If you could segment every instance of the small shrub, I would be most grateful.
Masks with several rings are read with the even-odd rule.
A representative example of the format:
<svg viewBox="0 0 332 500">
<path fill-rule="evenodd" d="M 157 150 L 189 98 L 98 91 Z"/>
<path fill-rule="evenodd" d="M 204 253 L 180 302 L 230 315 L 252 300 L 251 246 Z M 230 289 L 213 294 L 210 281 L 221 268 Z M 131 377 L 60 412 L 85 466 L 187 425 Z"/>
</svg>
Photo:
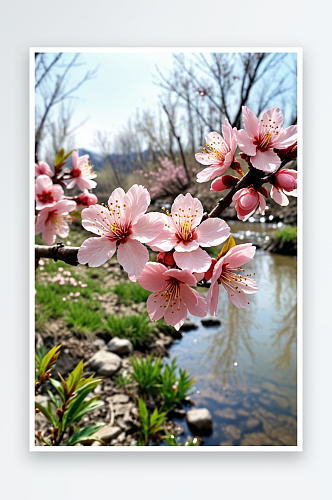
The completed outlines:
<svg viewBox="0 0 332 500">
<path fill-rule="evenodd" d="M 179 375 L 177 376 L 176 358 L 175 357 L 170 365 L 166 365 L 161 375 L 161 380 L 160 393 L 163 397 L 164 401 L 163 407 L 167 412 L 171 409 L 177 404 L 181 402 L 188 394 L 194 383 L 194 380 L 188 376 L 186 368 L 185 370 L 179 369 Z"/>
<path fill-rule="evenodd" d="M 145 360 L 132 357 L 130 359 L 133 369 L 132 378 L 138 383 L 140 395 L 144 396 L 148 396 L 157 395 L 160 387 L 162 363 L 161 358 L 154 359 L 153 356 L 148 355 Z"/>
<path fill-rule="evenodd" d="M 148 446 L 151 439 L 153 439 L 156 435 L 156 434 L 162 430 L 162 426 L 165 420 L 167 413 L 165 412 L 159 412 L 156 407 L 150 417 L 145 403 L 142 399 L 138 399 L 139 416 L 141 425 L 141 429 L 139 435 L 138 446 Z"/>
<path fill-rule="evenodd" d="M 104 313 L 97 311 L 101 304 L 96 301 L 86 301 L 80 300 L 76 302 L 69 303 L 67 307 L 68 311 L 65 315 L 65 320 L 69 328 L 76 334 L 90 335 L 100 329 L 104 330 L 104 324 L 102 320 Z"/>
<path fill-rule="evenodd" d="M 288 242 L 290 242 L 297 239 L 297 227 L 295 226 L 290 226 L 282 228 L 280 230 L 276 232 L 275 237 L 278 240 L 282 240 Z"/>
<path fill-rule="evenodd" d="M 106 330 L 114 336 L 128 339 L 132 342 L 134 346 L 138 344 L 141 345 L 145 344 L 150 338 L 152 334 L 156 332 L 156 327 L 150 321 L 146 313 L 140 315 L 120 316 L 111 315 L 106 318 Z"/>
</svg>

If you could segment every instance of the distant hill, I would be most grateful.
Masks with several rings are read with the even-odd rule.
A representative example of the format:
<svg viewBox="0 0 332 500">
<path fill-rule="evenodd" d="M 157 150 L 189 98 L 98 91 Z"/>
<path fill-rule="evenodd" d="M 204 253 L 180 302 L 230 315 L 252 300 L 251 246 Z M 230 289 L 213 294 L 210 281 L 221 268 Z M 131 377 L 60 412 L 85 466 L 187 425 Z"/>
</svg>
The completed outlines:
<svg viewBox="0 0 332 500">
<path fill-rule="evenodd" d="M 141 168 L 140 164 L 137 160 L 137 153 L 129 153 L 125 155 L 117 154 L 110 154 L 109 158 L 112 165 L 116 170 L 130 172 Z M 104 163 L 103 157 L 99 154 L 85 149 L 79 149 L 79 154 L 80 156 L 88 154 L 90 158 L 90 162 L 94 165 L 94 170 L 99 171 L 103 169 Z M 143 162 L 147 163 L 153 159 L 152 153 L 148 149 L 142 153 Z"/>
</svg>

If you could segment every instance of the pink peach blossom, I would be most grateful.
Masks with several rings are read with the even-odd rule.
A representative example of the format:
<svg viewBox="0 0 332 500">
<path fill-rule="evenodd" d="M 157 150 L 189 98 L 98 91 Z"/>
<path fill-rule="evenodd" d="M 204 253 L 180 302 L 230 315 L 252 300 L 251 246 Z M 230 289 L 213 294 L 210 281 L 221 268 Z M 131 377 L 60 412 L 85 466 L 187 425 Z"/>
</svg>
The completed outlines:
<svg viewBox="0 0 332 500">
<path fill-rule="evenodd" d="M 239 245 L 231 248 L 226 254 L 218 260 L 214 267 L 207 299 L 208 308 L 211 315 L 216 315 L 218 310 L 219 284 L 222 284 L 228 294 L 229 301 L 238 308 L 246 308 L 248 305 L 246 294 L 255 294 L 258 290 L 257 285 L 255 280 L 247 276 L 238 275 L 237 271 L 244 271 L 240 267 L 252 259 L 255 253 L 256 247 L 249 243 L 247 244 Z"/>
<path fill-rule="evenodd" d="M 239 219 L 245 221 L 254 213 L 259 204 L 259 211 L 263 216 L 265 212 L 266 203 L 264 197 L 260 192 L 255 190 L 255 188 L 251 187 L 249 188 L 244 188 L 236 192 L 231 200 L 235 201 L 235 207 Z"/>
<path fill-rule="evenodd" d="M 118 245 L 117 260 L 129 275 L 138 276 L 143 270 L 145 265 L 149 259 L 149 253 L 146 247 L 141 243 L 148 243 L 160 233 L 163 227 L 163 223 L 160 217 L 161 214 L 153 213 L 145 214 L 150 202 L 150 197 L 146 188 L 135 184 L 126 194 L 122 188 L 115 189 L 108 200 L 108 208 L 97 204 L 82 211 L 82 224 L 85 229 L 94 233 L 100 237 L 87 239 L 82 245 L 78 253 L 78 261 L 82 264 L 88 263 L 90 267 L 98 267 L 104 263 L 113 256 Z"/>
<path fill-rule="evenodd" d="M 51 179 L 48 175 L 43 175 L 37 176 L 35 183 L 35 191 L 36 209 L 40 210 L 44 208 L 52 206 L 64 196 L 64 192 L 61 186 L 53 183 Z"/>
<path fill-rule="evenodd" d="M 78 206 L 82 205 L 88 207 L 92 205 L 95 205 L 98 201 L 98 199 L 96 195 L 92 193 L 90 193 L 86 188 L 83 193 L 80 194 L 77 198 L 76 202 L 78 205 Z"/>
<path fill-rule="evenodd" d="M 43 161 L 39 161 L 39 162 L 35 164 L 35 177 L 42 175 L 46 175 L 50 177 L 54 176 L 53 175 L 52 171 L 48 164 L 47 163 Z"/>
<path fill-rule="evenodd" d="M 180 268 L 189 270 L 191 272 L 204 272 L 208 270 L 211 263 L 211 259 L 207 252 L 203 250 L 200 246 L 204 247 L 217 246 L 226 240 L 230 233 L 230 229 L 226 222 L 217 218 L 208 219 L 200 224 L 203 214 L 203 207 L 200 201 L 187 193 L 185 196 L 181 194 L 175 199 L 171 208 L 171 215 L 159 214 L 164 223 L 164 230 L 152 241 L 149 244 L 152 249 L 161 252 L 168 252 L 174 248 L 175 250 L 173 255 L 176 263 Z"/>
<path fill-rule="evenodd" d="M 277 154 L 272 150 L 277 149 L 285 149 L 292 145 L 297 139 L 297 126 L 292 126 L 282 129 L 283 121 L 283 115 L 281 111 L 278 107 L 274 107 L 264 112 L 259 124 L 255 114 L 248 107 L 244 106 L 242 108 L 243 114 L 242 114 L 245 130 L 236 131 L 237 142 L 239 146 L 245 154 L 250 156 L 250 161 L 254 168 L 270 173 L 277 170 L 281 164 L 281 160 Z"/>
<path fill-rule="evenodd" d="M 69 233 L 69 227 L 67 221 L 70 218 L 68 214 L 76 208 L 76 204 L 74 201 L 64 200 L 57 201 L 54 205 L 42 209 L 39 213 L 36 220 L 35 231 L 36 234 L 42 233 L 42 238 L 48 245 L 52 245 L 55 242 L 56 234 L 63 238 L 67 237 Z"/>
<path fill-rule="evenodd" d="M 286 206 L 290 203 L 287 196 L 293 196 L 297 197 L 297 171 L 290 169 L 282 169 L 276 173 L 271 190 L 270 194 L 272 199 L 277 203 L 282 206 Z"/>
<path fill-rule="evenodd" d="M 188 311 L 195 316 L 202 317 L 206 316 L 207 312 L 207 304 L 203 296 L 190 286 L 196 286 L 197 282 L 192 273 L 187 270 L 169 269 L 162 264 L 149 262 L 146 265 L 143 272 L 138 278 L 138 282 L 143 288 L 152 292 L 147 301 L 147 309 L 151 320 L 156 321 L 163 317 L 168 325 L 173 325 L 177 331 L 183 324 L 187 316 Z"/>
<path fill-rule="evenodd" d="M 96 187 L 97 183 L 93 179 L 98 176 L 93 172 L 93 166 L 89 162 L 89 155 L 78 156 L 78 151 L 75 151 L 72 156 L 72 169 L 71 174 L 74 178 L 67 186 L 68 190 L 72 188 L 77 184 L 79 188 L 83 191 L 86 189 L 91 189 Z"/>
<path fill-rule="evenodd" d="M 237 146 L 236 131 L 236 127 L 233 130 L 227 119 L 225 119 L 225 124 L 221 126 L 224 138 L 218 132 L 212 132 L 207 135 L 205 139 L 206 141 L 206 148 L 203 148 L 203 152 L 196 153 L 195 157 L 198 162 L 204 165 L 210 165 L 210 166 L 197 174 L 197 182 L 203 182 L 208 181 L 224 173 L 229 168 L 233 161 L 235 151 Z"/>
</svg>

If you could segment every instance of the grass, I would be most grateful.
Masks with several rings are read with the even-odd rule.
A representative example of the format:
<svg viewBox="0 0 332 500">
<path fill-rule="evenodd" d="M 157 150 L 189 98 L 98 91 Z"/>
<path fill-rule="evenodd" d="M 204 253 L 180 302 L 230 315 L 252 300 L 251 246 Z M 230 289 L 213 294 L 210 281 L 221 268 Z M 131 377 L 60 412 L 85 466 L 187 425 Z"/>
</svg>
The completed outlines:
<svg viewBox="0 0 332 500">
<path fill-rule="evenodd" d="M 156 333 L 156 327 L 150 321 L 146 313 L 140 315 L 122 316 L 109 315 L 106 319 L 106 331 L 112 335 L 121 338 L 125 338 L 130 340 L 134 346 L 138 344 L 142 345 L 148 341 L 152 334 Z"/>
<path fill-rule="evenodd" d="M 121 374 L 117 376 L 115 380 L 116 386 L 119 388 L 125 387 L 131 384 L 131 380 L 132 380 L 130 376 L 129 375 L 125 376 L 124 376 Z"/>
<path fill-rule="evenodd" d="M 73 333 L 80 335 L 90 335 L 105 328 L 102 320 L 104 316 L 103 312 L 97 311 L 100 307 L 100 303 L 96 301 L 88 301 L 78 300 L 80 301 L 68 304 L 68 310 L 64 317 L 67 324 Z"/>
<path fill-rule="evenodd" d="M 295 226 L 287 226 L 283 228 L 276 232 L 275 237 L 278 240 L 282 240 L 286 242 L 290 242 L 297 239 L 297 227 Z"/>
<path fill-rule="evenodd" d="M 126 305 L 130 305 L 133 303 L 137 303 L 146 302 L 151 292 L 144 289 L 137 282 L 133 282 L 129 281 L 117 283 L 113 288 L 113 292 L 117 294 L 121 302 Z"/>
</svg>

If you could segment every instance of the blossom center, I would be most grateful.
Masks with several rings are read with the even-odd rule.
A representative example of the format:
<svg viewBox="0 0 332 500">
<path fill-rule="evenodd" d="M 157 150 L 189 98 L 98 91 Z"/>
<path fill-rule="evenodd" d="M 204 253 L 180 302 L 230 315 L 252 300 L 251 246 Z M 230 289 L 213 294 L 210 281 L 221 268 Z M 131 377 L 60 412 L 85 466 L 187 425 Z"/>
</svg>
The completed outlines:
<svg viewBox="0 0 332 500">
<path fill-rule="evenodd" d="M 77 169 L 73 170 L 72 175 L 75 177 L 80 177 L 80 176 L 84 177 L 88 177 L 92 174 L 94 174 L 93 167 L 87 160 L 86 162 L 82 163 Z"/>
<path fill-rule="evenodd" d="M 179 208 L 179 211 L 173 214 L 172 215 L 175 222 L 176 228 L 176 235 L 179 242 L 182 241 L 185 245 L 192 241 L 197 239 L 196 229 L 192 227 L 194 220 L 197 215 L 193 213 L 192 207 L 188 207 L 188 214 L 183 209 Z M 198 210 L 195 211 L 198 212 Z"/>
<path fill-rule="evenodd" d="M 54 201 L 54 199 L 51 191 L 47 192 L 44 191 L 42 194 L 37 194 L 37 196 L 40 202 L 45 203 L 50 203 Z"/>
<path fill-rule="evenodd" d="M 178 298 L 181 302 L 180 291 L 180 287 L 179 282 L 176 278 L 171 278 L 168 283 L 165 289 L 154 294 L 155 299 L 160 295 L 164 300 L 160 307 L 165 309 L 170 306 L 171 310 L 171 313 L 174 313 L 174 306 L 178 303 L 177 310 L 180 310 L 180 305 L 178 302 Z"/>
<path fill-rule="evenodd" d="M 221 274 L 217 280 L 218 284 L 222 284 L 226 287 L 231 288 L 234 293 L 230 295 L 233 296 L 235 292 L 241 293 L 241 290 L 238 290 L 240 284 L 242 289 L 244 286 L 248 286 L 247 282 L 247 277 L 252 275 L 242 276 L 235 271 L 245 271 L 241 268 L 234 269 L 230 269 L 224 266 L 223 266 Z"/>
</svg>

